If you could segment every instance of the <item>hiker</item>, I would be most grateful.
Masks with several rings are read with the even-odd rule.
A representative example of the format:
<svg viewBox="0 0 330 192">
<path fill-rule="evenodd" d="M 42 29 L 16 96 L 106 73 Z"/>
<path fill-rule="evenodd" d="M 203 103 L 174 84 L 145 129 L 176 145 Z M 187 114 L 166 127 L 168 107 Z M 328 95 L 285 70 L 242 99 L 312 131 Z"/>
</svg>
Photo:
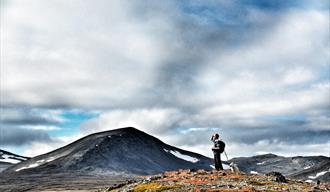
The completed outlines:
<svg viewBox="0 0 330 192">
<path fill-rule="evenodd" d="M 212 150 L 214 154 L 215 169 L 218 170 L 223 170 L 223 167 L 221 161 L 221 153 L 223 153 L 224 152 L 225 144 L 224 142 L 220 140 L 219 135 L 217 132 L 216 134 L 212 135 L 211 140 L 214 144 Z"/>
</svg>

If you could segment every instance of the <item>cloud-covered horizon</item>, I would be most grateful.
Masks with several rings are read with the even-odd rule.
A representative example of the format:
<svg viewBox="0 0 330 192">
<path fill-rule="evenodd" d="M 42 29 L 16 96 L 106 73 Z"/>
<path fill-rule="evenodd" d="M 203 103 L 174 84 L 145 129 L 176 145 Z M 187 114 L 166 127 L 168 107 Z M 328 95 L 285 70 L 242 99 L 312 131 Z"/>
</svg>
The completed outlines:
<svg viewBox="0 0 330 192">
<path fill-rule="evenodd" d="M 172 145 L 209 155 L 209 136 L 217 130 L 228 144 L 231 156 L 250 155 L 268 152 L 290 155 L 317 154 L 329 156 L 330 137 L 329 26 L 329 2 L 325 0 L 313 1 L 244 1 L 203 1 L 195 0 L 183 2 L 171 1 L 160 2 L 150 1 L 83 1 L 79 3 L 58 0 L 54 1 L 4 1 L 1 5 L 1 89 L 0 147 L 23 148 L 26 155 L 34 155 L 51 150 L 90 133 L 124 127 L 133 126 L 156 136 Z M 44 145 L 45 151 L 30 150 Z"/>
</svg>

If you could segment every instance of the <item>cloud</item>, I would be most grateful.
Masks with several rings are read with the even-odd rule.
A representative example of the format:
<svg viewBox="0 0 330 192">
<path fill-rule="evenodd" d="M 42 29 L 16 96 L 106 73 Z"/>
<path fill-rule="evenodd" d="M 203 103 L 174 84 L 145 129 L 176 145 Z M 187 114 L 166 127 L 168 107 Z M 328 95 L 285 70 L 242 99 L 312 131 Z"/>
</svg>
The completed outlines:
<svg viewBox="0 0 330 192">
<path fill-rule="evenodd" d="M 188 115 L 176 110 L 170 109 L 153 109 L 149 110 L 143 109 L 144 110 L 126 111 L 116 111 L 108 112 L 96 118 L 83 123 L 81 129 L 84 134 L 114 129 L 121 127 L 125 127 L 132 126 L 158 137 L 162 140 L 172 145 L 185 147 L 190 146 L 192 150 L 195 146 L 204 145 L 209 145 L 209 137 L 216 132 L 220 133 L 221 137 L 228 143 L 247 145 L 261 145 L 260 141 L 267 141 L 264 146 L 269 145 L 302 145 L 323 144 L 327 142 L 330 135 L 329 129 L 310 129 L 308 120 L 290 120 L 290 118 L 284 119 L 280 121 L 273 118 L 260 120 L 256 119 L 256 123 L 247 127 L 248 124 L 245 122 L 238 126 L 237 122 L 225 124 L 217 119 L 208 119 L 209 122 L 199 125 L 204 127 L 191 128 L 191 126 L 201 122 Z M 210 122 L 214 122 L 215 127 L 206 127 Z"/>
<path fill-rule="evenodd" d="M 288 157 L 293 156 L 317 156 L 321 154 L 327 155 L 330 151 L 328 149 L 330 145 L 329 143 L 320 144 L 288 145 L 286 143 L 272 144 L 265 141 L 261 141 L 257 144 L 252 144 L 254 145 L 239 143 L 227 143 L 226 148 L 226 153 L 229 159 L 236 157 L 249 157 L 253 155 L 258 155 L 270 153 Z M 205 155 L 212 158 L 214 153 L 211 150 L 211 144 L 199 144 L 194 146 L 187 145 L 185 146 L 181 146 L 181 148 Z M 222 154 L 222 159 L 226 161 L 226 156 Z"/>
<path fill-rule="evenodd" d="M 229 157 L 247 156 L 251 156 L 251 154 L 256 155 L 271 153 L 284 156 L 316 156 L 322 154 L 328 156 L 329 152 L 328 148 L 329 148 L 330 143 L 328 142 L 320 144 L 298 144 L 287 145 L 287 143 L 275 143 L 277 144 L 270 143 L 266 141 L 260 141 L 259 143 L 254 145 L 250 145 L 239 143 L 231 143 L 231 145 L 229 145 L 227 149 Z"/>
<path fill-rule="evenodd" d="M 62 128 L 55 126 L 45 126 L 41 125 L 33 126 L 23 125 L 22 128 L 36 130 L 43 130 L 50 131 L 55 130 L 59 130 Z"/>
<path fill-rule="evenodd" d="M 9 127 L 5 127 L 1 126 L 0 129 L 0 146 L 22 146 L 36 141 L 47 142 L 51 142 L 52 140 L 50 136 L 45 131 L 41 130 L 35 130 L 20 128 Z"/>
<path fill-rule="evenodd" d="M 158 59 L 163 57 L 160 50 L 147 27 L 135 21 L 133 17 L 128 15 L 126 3 L 100 1 L 96 3 L 83 3 L 79 6 L 74 8 L 64 1 L 59 1 L 49 6 L 40 2 L 18 4 L 14 2 L 8 4 L 4 22 L 3 34 L 3 43 L 7 51 L 3 53 L 4 60 L 3 77 L 3 83 L 1 87 L 3 91 L 3 105 L 29 105 L 45 107 L 100 107 L 107 103 L 110 107 L 112 103 L 125 103 L 132 95 L 136 95 L 142 89 L 147 89 L 153 76 L 154 63 L 158 63 Z M 86 7 L 92 12 L 99 12 L 93 15 L 88 14 L 88 19 L 78 19 L 86 17 Z M 59 9 L 63 11 L 61 15 L 53 11 Z M 14 75 L 19 78 L 12 79 L 10 75 Z"/>
<path fill-rule="evenodd" d="M 22 155 L 30 157 L 33 157 L 47 153 L 64 146 L 69 143 L 73 142 L 81 138 L 84 135 L 77 134 L 79 135 L 69 136 L 64 136 L 53 138 L 52 137 L 52 142 L 38 141 L 34 141 L 24 150 Z"/>
<path fill-rule="evenodd" d="M 35 142 L 31 144 L 28 149 L 25 150 L 22 155 L 30 157 L 34 157 L 39 155 L 44 154 L 53 150 L 54 149 L 60 147 L 54 144 L 52 145 L 48 143 L 39 142 Z"/>
<path fill-rule="evenodd" d="M 48 110 L 49 111 L 35 109 L 31 109 L 11 108 L 1 108 L 1 123 L 3 124 L 16 125 L 53 125 L 60 124 L 58 123 L 65 121 L 58 115 L 60 114 L 56 111 L 52 111 Z"/>
<path fill-rule="evenodd" d="M 55 110 L 32 109 L 26 108 L 27 109 L 15 108 L 8 108 L 4 107 L 6 108 L 1 108 L 0 125 L 0 146 L 22 146 L 30 144 L 37 141 L 44 142 L 48 142 L 52 141 L 52 139 L 47 132 L 48 131 L 58 130 L 62 129 L 58 126 L 66 120 L 60 116 L 60 112 Z"/>
<path fill-rule="evenodd" d="M 85 2 L 78 7 L 61 0 L 54 3 L 18 3 L 13 2 L 7 5 L 3 31 L 3 43 L 7 50 L 3 54 L 4 62 L 2 90 L 3 96 L 2 105 L 11 105 L 68 108 L 116 108 L 171 107 L 196 107 L 195 97 L 202 103 L 209 100 L 209 96 L 206 100 L 202 95 L 217 96 L 210 101 L 218 102 L 217 97 L 244 85 L 253 86 L 249 91 L 256 91 L 256 98 L 265 87 L 280 88 L 286 83 L 300 83 L 317 78 L 319 68 L 327 62 L 328 54 L 327 11 L 305 10 L 294 10 L 280 13 L 266 12 L 261 9 L 241 6 L 236 2 L 230 10 L 241 9 L 243 14 L 219 15 L 221 10 L 207 6 L 201 14 L 197 11 L 204 3 L 191 3 L 181 7 L 172 2 L 138 4 L 122 1 L 89 3 Z M 200 18 L 209 21 L 221 16 L 228 17 L 223 23 L 213 22 L 200 22 Z M 254 81 L 245 79 L 244 74 L 255 77 Z M 252 27 L 242 28 L 238 23 L 243 22 Z M 86 11 L 99 13 L 91 15 L 86 16 Z M 234 98 L 244 91 L 229 95 Z M 60 16 L 55 10 L 62 10 Z M 282 42 L 291 42 L 284 46 Z M 256 11 L 260 17 L 255 18 Z M 268 26 L 270 22 L 274 26 Z"/>
<path fill-rule="evenodd" d="M 313 80 L 313 78 L 316 76 L 312 74 L 312 72 L 307 70 L 303 68 L 297 68 L 289 71 L 287 71 L 287 73 L 284 78 L 284 83 L 291 84 L 297 84 L 302 83 Z"/>
<path fill-rule="evenodd" d="M 3 111 L 0 124 L 3 130 L 13 127 L 17 130 L 29 130 L 27 134 L 37 135 L 57 129 L 67 120 L 62 114 L 73 109 L 88 111 L 97 110 L 100 115 L 82 124 L 80 130 L 82 135 L 98 131 L 130 126 L 134 126 L 176 145 L 187 146 L 207 145 L 209 135 L 216 131 L 221 131 L 226 140 L 248 148 L 261 141 L 268 141 L 260 144 L 266 147 L 274 143 L 311 146 L 326 142 L 329 126 L 329 73 L 325 72 L 329 70 L 329 16 L 328 1 L 320 1 L 312 3 L 308 1 L 280 1 L 275 4 L 267 1 L 191 1 L 183 3 L 174 1 L 159 2 L 99 1 L 74 3 L 60 0 L 55 2 L 33 1 L 29 2 L 8 1 L 1 9 L 1 42 L 3 48 L 1 65 L 1 107 Z M 186 131 L 192 128 L 197 128 L 203 131 Z M 245 134 L 234 135 L 238 131 Z"/>
<path fill-rule="evenodd" d="M 174 109 L 162 109 L 154 108 L 152 109 L 124 110 L 116 110 L 107 112 L 102 114 L 98 117 L 90 120 L 82 124 L 81 131 L 86 134 L 108 130 L 115 129 L 122 127 L 135 127 L 142 130 L 152 134 L 162 134 L 170 129 L 180 125 L 180 124 L 183 119 L 183 115 L 178 110 Z"/>
</svg>

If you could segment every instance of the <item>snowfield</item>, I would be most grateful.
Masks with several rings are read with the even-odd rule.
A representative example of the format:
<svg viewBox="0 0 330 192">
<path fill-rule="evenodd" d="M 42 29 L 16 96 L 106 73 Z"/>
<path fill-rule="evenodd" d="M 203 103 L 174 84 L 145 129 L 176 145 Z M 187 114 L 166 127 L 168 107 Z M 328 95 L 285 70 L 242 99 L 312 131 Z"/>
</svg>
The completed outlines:
<svg viewBox="0 0 330 192">
<path fill-rule="evenodd" d="M 330 172 L 330 168 L 328 171 L 323 171 L 318 173 L 314 176 L 310 176 L 307 178 L 314 179 L 315 179 L 321 176 L 326 174 L 326 173 Z"/>
<path fill-rule="evenodd" d="M 0 162 L 4 162 L 14 164 L 16 164 L 26 160 L 25 158 L 20 157 L 11 155 L 3 154 L 0 159 Z"/>
<path fill-rule="evenodd" d="M 36 161 L 36 163 L 31 164 L 27 166 L 25 166 L 15 170 L 17 172 L 21 171 L 21 170 L 33 168 L 37 167 L 45 163 L 51 162 L 52 161 L 56 159 L 55 157 L 49 157 L 51 158 L 43 159 Z"/>
<path fill-rule="evenodd" d="M 199 159 L 192 157 L 188 155 L 181 154 L 181 153 L 177 151 L 164 149 L 165 152 L 170 153 L 177 157 L 186 161 L 189 161 L 195 163 L 199 161 Z"/>
</svg>

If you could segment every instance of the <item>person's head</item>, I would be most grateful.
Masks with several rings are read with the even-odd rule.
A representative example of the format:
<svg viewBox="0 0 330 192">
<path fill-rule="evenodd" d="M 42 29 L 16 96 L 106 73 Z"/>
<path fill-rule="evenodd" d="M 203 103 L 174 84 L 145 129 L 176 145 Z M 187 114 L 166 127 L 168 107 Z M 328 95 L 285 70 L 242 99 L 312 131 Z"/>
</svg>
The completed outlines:
<svg viewBox="0 0 330 192">
<path fill-rule="evenodd" d="M 217 132 L 214 136 L 215 139 L 219 139 L 219 134 Z"/>
</svg>

